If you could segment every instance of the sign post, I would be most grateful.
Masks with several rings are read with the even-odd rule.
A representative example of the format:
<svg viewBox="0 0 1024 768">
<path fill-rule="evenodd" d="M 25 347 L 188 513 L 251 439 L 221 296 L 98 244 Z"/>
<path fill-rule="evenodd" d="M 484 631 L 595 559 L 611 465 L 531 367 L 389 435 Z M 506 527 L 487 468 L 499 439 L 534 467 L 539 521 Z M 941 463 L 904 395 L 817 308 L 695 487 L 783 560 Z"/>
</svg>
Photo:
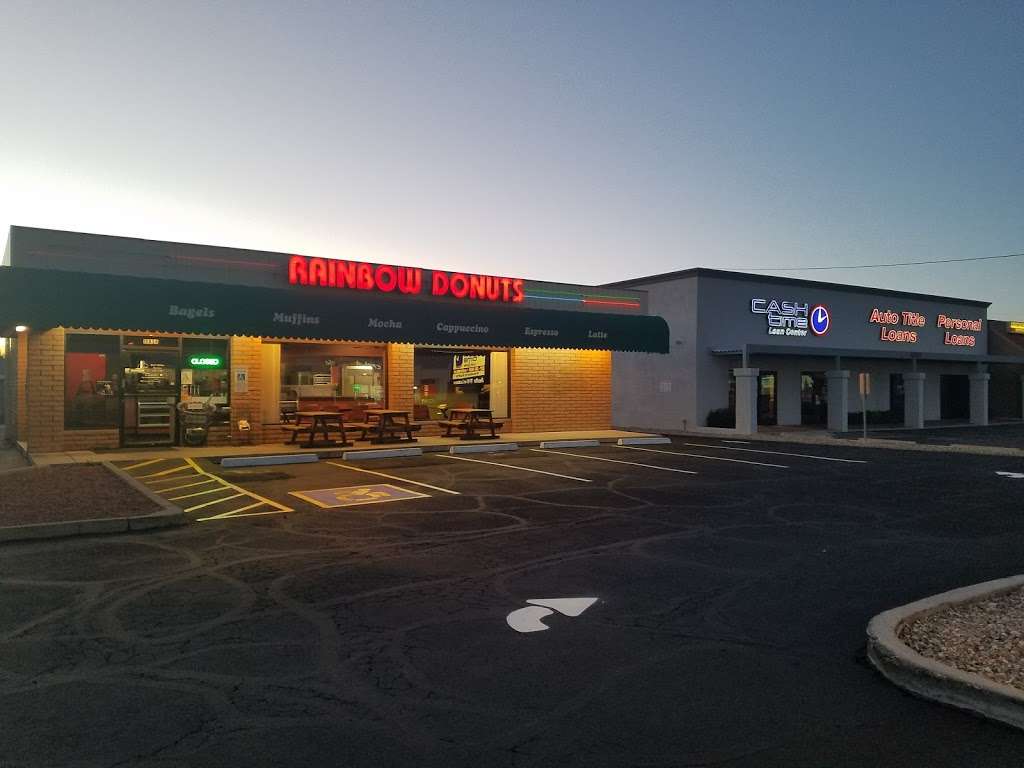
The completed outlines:
<svg viewBox="0 0 1024 768">
<path fill-rule="evenodd" d="M 867 437 L 866 410 L 866 395 L 870 394 L 871 385 L 870 374 L 866 372 L 860 372 L 858 377 L 859 383 L 859 391 L 861 400 L 862 412 L 862 435 L 865 440 Z"/>
</svg>

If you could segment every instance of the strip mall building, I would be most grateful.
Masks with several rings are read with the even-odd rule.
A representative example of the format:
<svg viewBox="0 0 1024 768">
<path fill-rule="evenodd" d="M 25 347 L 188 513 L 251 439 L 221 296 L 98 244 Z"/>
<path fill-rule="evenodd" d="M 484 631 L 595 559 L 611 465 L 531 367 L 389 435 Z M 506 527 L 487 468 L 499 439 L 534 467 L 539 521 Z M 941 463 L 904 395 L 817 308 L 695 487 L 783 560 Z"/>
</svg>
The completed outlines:
<svg viewBox="0 0 1024 768">
<path fill-rule="evenodd" d="M 0 272 L 0 335 L 9 336 L 8 433 L 34 453 L 177 443 L 175 406 L 183 400 L 202 400 L 218 406 L 218 422 L 210 431 L 210 443 L 283 443 L 282 419 L 295 409 L 384 407 L 408 411 L 414 420 L 430 426 L 447 407 L 488 407 L 509 432 L 610 429 L 611 425 L 611 352 L 667 353 L 669 332 L 663 319 L 648 314 L 644 291 L 600 288 L 264 252 L 17 227 L 12 226 Z"/>
<path fill-rule="evenodd" d="M 927 421 L 956 418 L 982 425 L 992 416 L 1021 418 L 1024 325 L 987 320 L 987 302 L 698 269 L 594 287 L 237 249 L 27 228 L 12 226 L 0 270 L 0 336 L 7 336 L 6 433 L 35 453 L 178 443 L 176 405 L 200 400 L 218 407 L 210 443 L 282 443 L 286 435 L 279 425 L 295 410 L 384 407 L 408 411 L 426 435 L 447 407 L 485 407 L 505 423 L 505 432 L 588 431 L 615 428 L 670 431 L 722 425 L 748 434 L 761 425 L 817 425 L 841 432 L 849 427 L 849 412 L 860 412 L 859 373 L 869 375 L 866 410 L 880 421 L 920 428 Z"/>
</svg>

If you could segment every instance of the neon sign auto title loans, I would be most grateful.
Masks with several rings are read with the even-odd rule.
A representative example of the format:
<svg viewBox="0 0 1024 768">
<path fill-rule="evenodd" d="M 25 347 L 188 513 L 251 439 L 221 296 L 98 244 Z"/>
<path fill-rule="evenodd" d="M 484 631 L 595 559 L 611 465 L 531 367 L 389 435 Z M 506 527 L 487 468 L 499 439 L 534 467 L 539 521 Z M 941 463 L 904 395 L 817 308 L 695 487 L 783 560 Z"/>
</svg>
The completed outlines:
<svg viewBox="0 0 1024 768">
<path fill-rule="evenodd" d="M 880 325 L 880 340 L 892 343 L 916 344 L 919 339 L 918 331 L 892 327 L 901 325 L 917 329 L 927 326 L 927 318 L 922 314 L 910 311 L 898 312 L 890 309 L 882 310 L 873 308 L 869 317 L 869 323 Z M 978 343 L 975 335 L 950 333 L 951 330 L 964 330 L 979 334 L 983 329 L 983 322 L 981 318 L 971 319 L 955 318 L 939 313 L 936 319 L 936 327 L 944 329 L 943 344 L 949 346 L 974 347 Z"/>
<path fill-rule="evenodd" d="M 363 291 L 422 295 L 429 290 L 429 295 L 490 302 L 519 303 L 524 301 L 523 279 L 432 270 L 428 284 L 423 281 L 424 269 L 320 258 L 311 258 L 295 255 L 289 259 L 289 284 L 296 285 L 345 288 Z"/>
</svg>

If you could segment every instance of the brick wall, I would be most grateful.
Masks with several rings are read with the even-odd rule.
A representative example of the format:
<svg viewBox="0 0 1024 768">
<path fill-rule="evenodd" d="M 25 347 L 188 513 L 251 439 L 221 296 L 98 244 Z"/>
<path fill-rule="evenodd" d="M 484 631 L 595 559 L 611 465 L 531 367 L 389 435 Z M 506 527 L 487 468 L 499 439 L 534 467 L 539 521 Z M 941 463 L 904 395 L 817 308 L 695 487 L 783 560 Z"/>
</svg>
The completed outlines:
<svg viewBox="0 0 1024 768">
<path fill-rule="evenodd" d="M 413 390 L 414 382 L 413 359 L 413 345 L 405 344 L 387 344 L 386 372 L 387 384 L 387 408 L 412 412 L 413 408 Z"/>
<path fill-rule="evenodd" d="M 120 432 L 118 428 L 109 428 L 107 429 L 91 429 L 65 430 L 62 437 L 63 451 L 92 450 L 98 448 L 118 448 L 120 444 Z"/>
<path fill-rule="evenodd" d="M 40 332 L 29 332 L 30 337 L 27 359 L 27 409 L 26 428 L 24 434 L 31 452 L 61 451 L 64 447 L 64 349 L 65 333 L 63 327 Z"/>
<path fill-rule="evenodd" d="M 14 395 L 10 401 L 14 407 L 14 413 L 12 421 L 14 425 L 14 433 L 18 441 L 25 441 L 27 437 L 27 372 L 29 337 L 28 331 L 19 334 L 15 342 L 15 356 L 13 378 L 15 390 Z"/>
<path fill-rule="evenodd" d="M 262 442 L 263 418 L 261 411 L 262 356 L 261 351 L 261 339 L 257 337 L 243 337 L 231 336 L 230 341 L 231 390 L 230 395 L 231 419 L 231 442 L 236 443 L 250 442 L 257 443 Z M 239 393 L 234 390 L 235 370 L 239 367 L 248 368 L 248 393 Z M 239 432 L 237 424 L 239 419 L 248 420 L 252 429 L 250 433 Z"/>
<path fill-rule="evenodd" d="M 504 428 L 504 432 L 525 431 L 611 429 L 611 353 L 607 351 L 514 348 L 510 353 L 511 401 L 511 418 Z"/>
</svg>

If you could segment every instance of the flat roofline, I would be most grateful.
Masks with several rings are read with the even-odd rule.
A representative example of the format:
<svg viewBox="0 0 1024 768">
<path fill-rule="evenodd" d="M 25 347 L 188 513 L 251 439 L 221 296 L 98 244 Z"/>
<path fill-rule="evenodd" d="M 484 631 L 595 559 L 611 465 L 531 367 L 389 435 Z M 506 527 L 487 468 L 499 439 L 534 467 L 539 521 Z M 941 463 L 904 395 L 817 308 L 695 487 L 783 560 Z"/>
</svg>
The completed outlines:
<svg viewBox="0 0 1024 768">
<path fill-rule="evenodd" d="M 16 225 L 10 225 L 7 243 L 7 249 L 11 255 L 15 250 L 14 239 L 17 232 L 51 233 L 56 235 L 75 236 L 83 238 L 93 238 L 114 241 L 130 241 L 149 244 L 153 246 L 165 246 L 237 252 L 239 254 L 267 255 L 289 257 L 293 255 L 300 255 L 312 258 L 341 259 L 335 256 L 321 256 L 314 254 L 291 251 L 287 252 L 205 243 L 197 243 L 119 235 Z M 528 282 L 556 286 L 577 286 L 581 288 L 602 288 L 611 286 L 588 283 L 573 283 L 524 277 L 526 276 L 515 276 Z M 390 262 L 379 262 L 360 258 L 344 260 L 378 264 L 385 263 L 394 266 L 400 266 L 450 272 L 459 271 L 446 267 L 434 267 L 411 264 L 394 264 Z M 642 289 L 628 289 L 640 293 L 647 293 Z"/>
<path fill-rule="evenodd" d="M 959 353 L 915 352 L 904 350 L 870 350 L 851 348 L 821 348 L 809 349 L 780 345 L 746 344 L 746 353 L 749 357 L 754 355 L 841 358 L 858 359 L 879 359 L 936 361 L 972 363 L 982 362 L 991 363 L 1024 364 L 1024 356 L 994 355 L 986 353 L 970 354 Z M 712 347 L 707 350 L 714 356 L 741 356 L 744 352 L 743 347 L 717 348 Z"/>
<path fill-rule="evenodd" d="M 918 293 L 840 283 L 836 283 L 723 270 L 701 267 L 695 267 L 688 269 L 623 280 L 605 284 L 600 287 L 611 287 L 628 288 L 697 277 L 709 277 L 729 280 L 781 284 L 856 293 L 874 293 L 880 295 L 903 298 L 920 299 L 988 307 L 992 302 L 953 297 Z"/>
</svg>

